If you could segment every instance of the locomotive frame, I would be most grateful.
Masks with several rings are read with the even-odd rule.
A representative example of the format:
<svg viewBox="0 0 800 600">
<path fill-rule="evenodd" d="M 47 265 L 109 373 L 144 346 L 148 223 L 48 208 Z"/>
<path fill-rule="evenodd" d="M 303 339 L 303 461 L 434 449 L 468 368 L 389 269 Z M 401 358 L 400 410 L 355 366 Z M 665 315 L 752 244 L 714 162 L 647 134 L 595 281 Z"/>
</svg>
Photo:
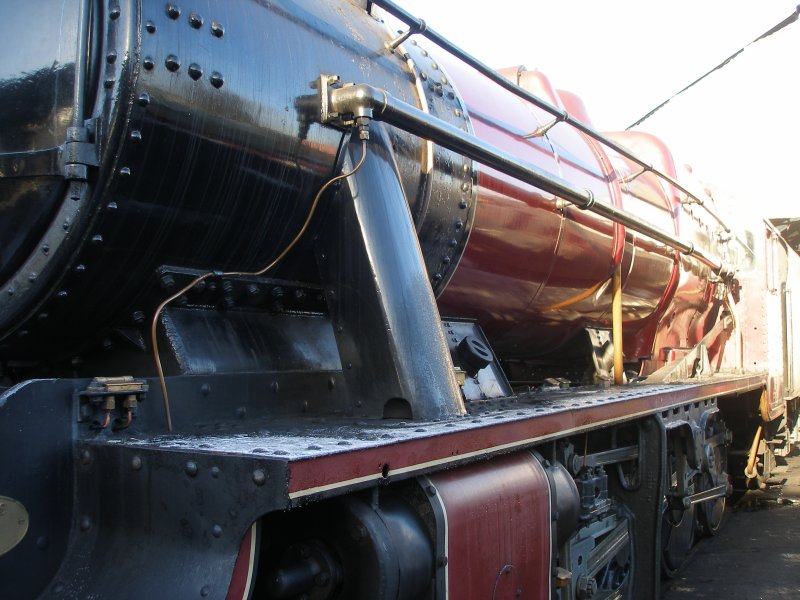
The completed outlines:
<svg viewBox="0 0 800 600">
<path fill-rule="evenodd" d="M 55 39 L 78 39 L 66 87 L 57 68 L 29 81 L 56 85 L 53 133 L 20 101 L 2 123 L 9 132 L 0 161 L 9 214 L 24 224 L 33 217 L 19 208 L 30 183 L 49 220 L 35 228 L 1 229 L 19 251 L 2 258 L 0 444 L 0 597 L 430 598 L 656 598 L 662 576 L 677 572 L 698 534 L 715 534 L 731 490 L 762 483 L 797 440 L 797 343 L 792 330 L 799 257 L 766 221 L 741 240 L 727 227 L 708 196 L 677 171 L 664 145 L 642 134 L 603 135 L 590 128 L 580 106 L 534 71 L 492 71 L 388 0 L 230 5 L 78 0 L 49 22 Z M 542 279 L 525 279 L 492 254 L 506 235 L 520 256 L 547 264 Z M 546 225 L 492 231 L 490 211 L 508 221 L 533 215 L 556 232 L 552 251 L 535 246 Z M 283 47 L 299 53 L 266 75 L 251 58 Z M 32 93 L 22 76 L 0 89 L 12 99 Z M 475 90 L 486 93 L 513 117 L 488 113 Z M 394 35 L 384 23 L 389 14 L 409 28 Z M 265 42 L 248 29 L 250 18 L 271 35 Z M 581 272 L 558 278 L 556 271 L 582 263 Z M 511 292 L 492 288 L 504 277 Z"/>
</svg>

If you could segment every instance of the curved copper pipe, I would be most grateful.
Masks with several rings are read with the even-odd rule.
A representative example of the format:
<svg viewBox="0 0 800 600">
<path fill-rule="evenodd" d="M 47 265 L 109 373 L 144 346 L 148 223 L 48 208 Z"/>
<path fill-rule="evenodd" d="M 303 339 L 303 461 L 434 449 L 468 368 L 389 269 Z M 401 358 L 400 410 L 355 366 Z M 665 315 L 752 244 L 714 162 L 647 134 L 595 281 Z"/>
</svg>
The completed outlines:
<svg viewBox="0 0 800 600">
<path fill-rule="evenodd" d="M 757 430 L 748 456 L 748 461 L 744 473 L 748 479 L 752 479 L 756 478 L 758 474 L 755 466 L 757 458 L 757 453 L 763 430 L 763 426 L 760 425 Z"/>
</svg>

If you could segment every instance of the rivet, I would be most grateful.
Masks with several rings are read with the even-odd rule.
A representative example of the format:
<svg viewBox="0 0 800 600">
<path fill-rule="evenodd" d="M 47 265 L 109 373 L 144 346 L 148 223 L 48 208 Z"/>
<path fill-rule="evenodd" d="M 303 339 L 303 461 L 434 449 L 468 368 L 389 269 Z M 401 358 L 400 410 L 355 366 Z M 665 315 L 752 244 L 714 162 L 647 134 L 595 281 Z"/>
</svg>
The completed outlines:
<svg viewBox="0 0 800 600">
<path fill-rule="evenodd" d="M 329 390 L 333 390 L 335 387 L 335 381 L 333 378 L 329 378 L 328 383 L 328 388 Z"/>
<path fill-rule="evenodd" d="M 448 83 L 448 81 L 446 77 L 444 76 L 441 77 L 441 82 L 443 85 L 447 85 Z"/>
<path fill-rule="evenodd" d="M 451 258 L 449 256 L 446 256 L 442 257 L 442 262 L 446 265 L 450 263 L 451 262 Z"/>
<path fill-rule="evenodd" d="M 46 244 L 43 244 L 41 249 L 44 254 L 48 254 L 50 250 L 50 249 L 49 245 L 45 243 Z"/>
<path fill-rule="evenodd" d="M 367 531 L 364 525 L 356 525 L 350 530 L 350 534 L 351 538 L 355 541 L 361 541 L 367 537 Z"/>
<path fill-rule="evenodd" d="M 461 186 L 461 190 L 466 192 L 467 191 L 469 190 L 469 183 L 467 182 L 463 182 Z"/>
<path fill-rule="evenodd" d="M 96 234 L 91 238 L 91 242 L 94 244 L 101 244 L 104 240 L 103 241 L 103 236 L 100 234 Z"/>
<path fill-rule="evenodd" d="M 168 274 L 164 274 L 160 279 L 161 286 L 165 289 L 168 290 L 175 286 L 175 281 L 172 275 Z"/>
<path fill-rule="evenodd" d="M 211 26 L 211 31 L 214 36 L 218 38 L 223 37 L 224 33 L 224 26 L 216 21 L 212 21 Z"/>
<path fill-rule="evenodd" d="M 79 264 L 75 267 L 74 271 L 79 274 L 81 274 L 86 271 L 86 266 L 83 264 Z"/>
<path fill-rule="evenodd" d="M 151 34 L 155 33 L 156 31 L 156 27 L 155 23 L 151 20 L 148 20 L 145 26 L 146 31 Z"/>
<path fill-rule="evenodd" d="M 435 70 L 438 70 L 438 65 L 434 62 L 431 63 L 431 68 Z"/>
<path fill-rule="evenodd" d="M 212 478 L 218 478 L 220 474 L 220 470 L 219 467 L 215 466 L 211 468 L 211 474 Z"/>
<path fill-rule="evenodd" d="M 63 592 L 64 588 L 64 584 L 60 582 L 57 582 L 53 587 L 53 592 L 57 594 L 59 594 Z"/>
<path fill-rule="evenodd" d="M 132 320 L 135 324 L 140 325 L 144 323 L 146 318 L 144 312 L 140 310 L 138 310 L 132 313 Z"/>
<path fill-rule="evenodd" d="M 277 381 L 273 381 L 270 387 L 273 393 L 277 393 L 279 390 L 279 385 Z"/>
<path fill-rule="evenodd" d="M 426 491 L 428 494 L 428 495 L 432 497 L 436 495 L 436 489 L 431 485 L 430 485 L 426 487 Z"/>
<path fill-rule="evenodd" d="M 133 470 L 138 471 L 142 468 L 142 461 L 141 457 L 137 456 L 134 456 L 131 460 L 131 466 Z"/>
<path fill-rule="evenodd" d="M 211 388 L 209 384 L 207 383 L 203 383 L 200 387 L 200 391 L 203 396 L 207 396 L 211 393 Z"/>
<path fill-rule="evenodd" d="M 456 221 L 454 225 L 456 230 L 461 230 L 459 229 L 463 228 L 463 221 L 461 221 L 460 219 Z"/>
<path fill-rule="evenodd" d="M 37 319 L 40 321 L 43 321 L 49 318 L 49 313 L 45 312 L 43 312 L 37 315 Z"/>
<path fill-rule="evenodd" d="M 216 71 L 214 71 L 210 76 L 209 80 L 212 86 L 218 89 L 221 88 L 224 83 L 223 75 Z"/>
<path fill-rule="evenodd" d="M 40 550 L 44 550 L 48 547 L 49 543 L 48 537 L 44 536 L 39 536 L 36 541 L 36 545 Z"/>
<path fill-rule="evenodd" d="M 25 329 L 24 329 L 17 332 L 17 337 L 22 338 L 27 336 L 28 334 L 29 336 L 29 331 Z"/>
<path fill-rule="evenodd" d="M 112 211 L 116 210 L 118 207 L 117 203 L 115 201 L 111 201 L 106 205 L 107 210 Z"/>
<path fill-rule="evenodd" d="M 150 95 L 146 92 L 142 92 L 139 96 L 136 102 L 140 105 L 138 106 L 144 107 L 148 106 L 151 100 Z"/>
<path fill-rule="evenodd" d="M 137 130 L 132 130 L 129 135 L 131 141 L 135 143 L 137 143 L 141 142 L 142 138 L 142 136 L 141 131 Z"/>
<path fill-rule="evenodd" d="M 436 273 L 433 277 L 433 279 L 437 282 L 441 281 L 443 278 L 442 274 L 440 273 Z"/>
<path fill-rule="evenodd" d="M 252 478 L 254 483 L 258 486 L 263 486 L 266 482 L 266 475 L 264 471 L 260 469 L 253 470 Z"/>
<path fill-rule="evenodd" d="M 188 69 L 188 73 L 191 78 L 196 81 L 200 79 L 203 73 L 201 67 L 195 63 L 192 63 Z"/>
<path fill-rule="evenodd" d="M 121 14 L 120 7 L 116 5 L 115 5 L 110 8 L 109 16 L 111 20 L 115 20 L 119 18 L 120 14 Z"/>
<path fill-rule="evenodd" d="M 8 288 L 6 292 L 8 296 L 13 296 L 15 292 L 16 291 L 12 288 Z"/>
<path fill-rule="evenodd" d="M 210 589 L 208 585 L 201 587 L 200 594 L 203 597 L 207 597 L 210 593 Z"/>
<path fill-rule="evenodd" d="M 197 464 L 193 461 L 188 461 L 185 465 L 184 469 L 186 474 L 191 477 L 195 477 L 198 472 L 198 468 Z"/>
<path fill-rule="evenodd" d="M 64 299 L 68 297 L 68 292 L 65 290 L 61 290 L 56 293 L 56 297 L 60 299 Z"/>
<path fill-rule="evenodd" d="M 92 520 L 87 516 L 85 515 L 80 518 L 79 522 L 79 526 L 81 531 L 85 532 L 91 529 L 92 525 Z"/>
<path fill-rule="evenodd" d="M 189 17 L 189 22 L 192 27 L 196 29 L 202 28 L 203 22 L 203 18 L 197 12 L 192 12 Z"/>
<path fill-rule="evenodd" d="M 123 177 L 129 177 L 131 174 L 131 169 L 128 167 L 122 167 L 119 171 L 119 175 Z"/>
<path fill-rule="evenodd" d="M 70 227 L 70 225 L 69 221 L 65 220 L 63 224 L 62 223 L 62 228 L 64 231 L 68 231 Z"/>
<path fill-rule="evenodd" d="M 170 3 L 166 5 L 166 13 L 172 20 L 176 19 L 180 16 L 181 12 L 180 8 L 174 4 Z"/>
<path fill-rule="evenodd" d="M 212 535 L 217 538 L 219 538 L 222 534 L 222 528 L 220 525 L 216 524 L 212 526 Z"/>
<path fill-rule="evenodd" d="M 107 53 L 106 57 L 106 61 L 110 64 L 112 64 L 116 62 L 117 57 L 117 53 L 116 51 L 112 49 Z"/>
<path fill-rule="evenodd" d="M 426 72 L 422 72 L 420 75 L 421 79 L 424 81 L 426 81 L 428 78 L 428 76 Z"/>
<path fill-rule="evenodd" d="M 427 57 L 428 55 L 428 53 L 425 49 L 421 50 L 421 54 L 423 57 Z"/>
<path fill-rule="evenodd" d="M 172 72 L 176 72 L 180 67 L 180 62 L 177 56 L 173 54 L 171 54 L 166 57 L 165 61 L 165 65 L 168 70 Z"/>
<path fill-rule="evenodd" d="M 146 56 L 143 60 L 143 65 L 144 69 L 149 71 L 153 69 L 155 65 L 155 63 L 152 57 L 148 56 Z"/>
<path fill-rule="evenodd" d="M 465 209 L 468 207 L 468 203 L 466 200 L 462 199 L 459 203 L 459 208 L 461 209 Z"/>
<path fill-rule="evenodd" d="M 79 457 L 80 461 L 82 465 L 88 465 L 90 464 L 92 460 L 91 454 L 88 449 L 84 449 L 80 452 Z"/>
<path fill-rule="evenodd" d="M 115 83 L 115 79 L 113 78 L 108 78 L 104 80 L 103 84 L 106 89 L 108 89 L 113 88 L 113 87 Z"/>
</svg>

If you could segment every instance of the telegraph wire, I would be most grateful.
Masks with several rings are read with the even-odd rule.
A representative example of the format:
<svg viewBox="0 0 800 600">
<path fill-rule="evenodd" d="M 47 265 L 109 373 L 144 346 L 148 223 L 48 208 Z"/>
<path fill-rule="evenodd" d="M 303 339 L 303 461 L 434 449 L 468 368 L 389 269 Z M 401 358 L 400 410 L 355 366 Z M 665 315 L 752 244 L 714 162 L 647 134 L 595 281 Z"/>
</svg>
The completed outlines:
<svg viewBox="0 0 800 600">
<path fill-rule="evenodd" d="M 732 54 L 720 63 L 668 98 L 626 128 L 627 131 L 639 125 L 665 106 L 674 98 L 691 88 L 716 71 L 720 70 L 746 50 L 750 46 L 761 40 L 766 38 L 797 21 L 800 14 L 800 5 L 797 5 L 794 12 L 788 17 Z"/>
</svg>

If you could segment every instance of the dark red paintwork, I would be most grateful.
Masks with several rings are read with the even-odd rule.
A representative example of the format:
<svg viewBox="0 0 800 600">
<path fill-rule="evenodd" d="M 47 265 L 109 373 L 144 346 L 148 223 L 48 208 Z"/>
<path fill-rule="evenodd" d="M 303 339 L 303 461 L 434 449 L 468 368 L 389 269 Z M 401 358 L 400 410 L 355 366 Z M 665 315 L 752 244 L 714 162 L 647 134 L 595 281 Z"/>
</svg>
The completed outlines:
<svg viewBox="0 0 800 600">
<path fill-rule="evenodd" d="M 289 498 L 303 498 L 338 488 L 358 487 L 366 481 L 380 479 L 385 473 L 390 478 L 396 473 L 405 475 L 422 473 L 442 468 L 479 455 L 487 457 L 564 436 L 566 432 L 577 432 L 598 428 L 608 423 L 629 419 L 677 405 L 700 401 L 704 399 L 748 391 L 766 385 L 763 375 L 718 380 L 696 385 L 665 388 L 615 402 L 596 404 L 581 404 L 576 397 L 573 410 L 547 413 L 534 409 L 523 416 L 508 415 L 508 420 L 499 422 L 487 419 L 479 425 L 450 433 L 402 441 L 390 437 L 386 443 L 367 448 L 287 461 Z"/>
<path fill-rule="evenodd" d="M 447 536 L 448 597 L 464 600 L 483 600 L 489 598 L 506 598 L 537 600 L 549 597 L 551 550 L 551 518 L 548 480 L 543 467 L 529 452 L 521 452 L 485 462 L 435 474 L 430 479 L 445 509 Z"/>
<path fill-rule="evenodd" d="M 478 169 L 478 207 L 470 240 L 453 279 L 439 299 L 442 314 L 477 317 L 496 350 L 506 356 L 536 356 L 561 346 L 590 324 L 610 325 L 610 275 L 614 265 L 622 262 L 623 282 L 623 319 L 627 336 L 626 345 L 636 352 L 625 354 L 628 361 L 650 356 L 654 329 L 645 326 L 664 309 L 675 265 L 674 252 L 655 242 L 624 232 L 624 228 L 594 214 L 557 201 L 553 196 L 512 179 L 482 165 Z M 603 147 L 569 126 L 558 124 L 544 136 L 527 139 L 523 137 L 553 120 L 550 115 L 487 81 L 459 63 L 446 64 L 466 103 L 476 135 L 489 143 L 593 193 L 598 202 L 609 203 L 644 218 L 666 231 L 675 232 L 675 195 L 651 175 L 643 175 L 629 184 L 620 183 L 619 178 L 637 170 L 622 161 L 611 159 Z M 559 106 L 559 95 L 539 71 L 520 72 L 509 68 L 508 74 L 525 88 Z M 581 299 L 593 287 L 597 291 Z"/>
</svg>

